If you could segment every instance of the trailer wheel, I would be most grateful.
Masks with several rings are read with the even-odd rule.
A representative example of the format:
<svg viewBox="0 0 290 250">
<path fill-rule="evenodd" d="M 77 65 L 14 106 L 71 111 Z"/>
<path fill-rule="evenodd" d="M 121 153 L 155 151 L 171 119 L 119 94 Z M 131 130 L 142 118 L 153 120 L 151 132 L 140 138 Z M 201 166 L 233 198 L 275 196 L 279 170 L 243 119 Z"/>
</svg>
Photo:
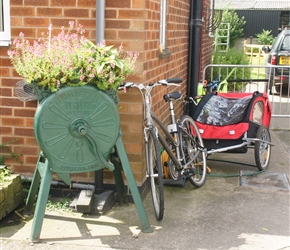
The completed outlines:
<svg viewBox="0 0 290 250">
<path fill-rule="evenodd" d="M 262 125 L 261 125 L 258 130 L 256 136 L 256 138 L 264 141 L 265 142 L 261 142 L 259 141 L 255 142 L 255 158 L 256 164 L 258 168 L 260 171 L 265 170 L 267 169 L 269 164 L 271 151 L 271 145 L 268 143 L 266 142 L 271 142 L 270 134 L 268 128 Z"/>
</svg>

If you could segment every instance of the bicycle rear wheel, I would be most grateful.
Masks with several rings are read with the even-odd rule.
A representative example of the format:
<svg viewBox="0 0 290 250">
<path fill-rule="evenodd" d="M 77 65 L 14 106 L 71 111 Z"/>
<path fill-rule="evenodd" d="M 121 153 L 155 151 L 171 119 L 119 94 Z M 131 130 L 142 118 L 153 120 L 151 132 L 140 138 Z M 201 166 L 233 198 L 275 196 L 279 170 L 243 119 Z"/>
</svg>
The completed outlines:
<svg viewBox="0 0 290 250">
<path fill-rule="evenodd" d="M 148 141 L 146 145 L 146 151 L 147 155 L 146 160 L 147 174 L 150 181 L 151 189 L 151 193 L 155 215 L 156 219 L 159 221 L 163 219 L 164 211 L 164 196 L 163 175 L 163 171 L 161 163 L 160 155 L 160 151 L 156 134 L 154 130 L 149 130 L 147 135 L 148 137 Z"/>
<path fill-rule="evenodd" d="M 192 118 L 186 115 L 181 117 L 181 124 L 179 132 L 179 136 L 181 145 L 181 152 L 183 160 L 183 164 L 191 162 L 185 169 L 184 173 L 188 180 L 196 187 L 200 187 L 204 185 L 206 178 L 206 154 L 204 150 L 201 150 L 204 146 L 202 138 L 196 125 Z"/>
</svg>

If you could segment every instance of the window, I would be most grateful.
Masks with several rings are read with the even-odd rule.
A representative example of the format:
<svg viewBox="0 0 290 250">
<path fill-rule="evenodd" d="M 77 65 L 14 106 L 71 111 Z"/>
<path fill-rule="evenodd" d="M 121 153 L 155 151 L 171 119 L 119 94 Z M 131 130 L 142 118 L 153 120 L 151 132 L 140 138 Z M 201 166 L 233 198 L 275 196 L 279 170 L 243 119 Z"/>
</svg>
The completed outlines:
<svg viewBox="0 0 290 250">
<path fill-rule="evenodd" d="M 159 57 L 162 58 L 166 57 L 171 54 L 170 53 L 166 47 L 166 24 L 167 6 L 167 0 L 161 0 L 160 3 L 160 29 L 159 44 L 159 48 L 160 52 Z"/>
<path fill-rule="evenodd" d="M 160 49 L 161 51 L 165 50 L 165 46 L 166 30 L 166 16 L 167 12 L 166 10 L 167 0 L 161 0 L 160 5 L 160 38 L 159 36 Z"/>
<path fill-rule="evenodd" d="M 11 42 L 10 20 L 10 0 L 0 0 L 0 46 L 9 46 Z"/>
<path fill-rule="evenodd" d="M 290 51 L 290 36 L 285 36 L 284 40 L 281 47 L 281 50 L 285 50 Z"/>
</svg>

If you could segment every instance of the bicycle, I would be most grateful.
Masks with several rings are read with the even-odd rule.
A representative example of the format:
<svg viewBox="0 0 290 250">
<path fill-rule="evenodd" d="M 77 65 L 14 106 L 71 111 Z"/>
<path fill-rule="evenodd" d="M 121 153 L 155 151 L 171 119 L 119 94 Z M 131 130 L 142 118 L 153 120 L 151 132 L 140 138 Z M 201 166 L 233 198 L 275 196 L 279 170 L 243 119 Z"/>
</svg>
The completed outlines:
<svg viewBox="0 0 290 250">
<path fill-rule="evenodd" d="M 191 117 L 184 115 L 176 121 L 174 111 L 173 100 L 182 100 L 182 94 L 179 92 L 168 93 L 163 96 L 164 100 L 169 103 L 171 122 L 167 127 L 163 124 L 151 109 L 152 100 L 151 99 L 151 93 L 152 89 L 158 86 L 181 86 L 177 83 L 182 83 L 182 78 L 171 78 L 166 80 L 162 80 L 148 85 L 138 84 L 131 82 L 125 82 L 118 90 L 134 87 L 138 89 L 142 95 L 144 106 L 144 130 L 146 169 L 146 177 L 149 177 L 151 186 L 151 193 L 156 219 L 159 221 L 163 219 L 164 211 L 163 169 L 161 163 L 160 150 L 158 140 L 170 157 L 170 162 L 168 166 L 171 178 L 176 179 L 181 175 L 188 179 L 195 187 L 200 187 L 205 183 L 206 175 L 206 150 L 204 149 L 203 142 L 198 129 L 195 123 Z M 164 136 L 160 134 L 158 128 L 162 130 Z"/>
</svg>

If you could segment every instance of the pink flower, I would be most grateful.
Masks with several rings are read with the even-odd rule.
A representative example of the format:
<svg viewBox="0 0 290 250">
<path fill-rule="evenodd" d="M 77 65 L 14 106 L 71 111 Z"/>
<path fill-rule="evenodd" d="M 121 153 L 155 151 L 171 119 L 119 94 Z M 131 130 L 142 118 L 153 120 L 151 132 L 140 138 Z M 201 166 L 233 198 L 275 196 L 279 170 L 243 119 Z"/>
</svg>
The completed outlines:
<svg viewBox="0 0 290 250">
<path fill-rule="evenodd" d="M 98 44 L 99 47 L 106 46 L 106 41 L 104 40 Z"/>
<path fill-rule="evenodd" d="M 74 26 L 74 21 L 70 21 L 69 24 L 72 29 Z"/>
<path fill-rule="evenodd" d="M 18 42 L 16 44 L 16 48 L 21 48 L 22 46 L 22 44 Z"/>
<path fill-rule="evenodd" d="M 17 52 L 16 51 L 8 50 L 8 54 L 11 59 L 14 55 L 17 55 Z"/>
</svg>

